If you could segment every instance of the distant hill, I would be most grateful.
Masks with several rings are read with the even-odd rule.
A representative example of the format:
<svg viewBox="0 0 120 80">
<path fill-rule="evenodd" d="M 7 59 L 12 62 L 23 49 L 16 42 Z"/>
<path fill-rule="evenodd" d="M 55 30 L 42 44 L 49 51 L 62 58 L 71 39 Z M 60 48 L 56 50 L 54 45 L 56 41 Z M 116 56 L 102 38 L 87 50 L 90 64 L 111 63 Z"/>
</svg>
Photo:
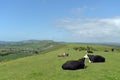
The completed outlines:
<svg viewBox="0 0 120 80">
<path fill-rule="evenodd" d="M 35 54 L 39 54 L 43 53 L 48 52 L 52 49 L 52 50 L 60 46 L 62 44 L 53 41 L 51 40 L 26 40 L 24 41 L 14 42 L 10 42 L 0 41 L 0 61 L 5 60 L 9 60 L 23 57 L 30 56 Z"/>
<path fill-rule="evenodd" d="M 0 41 L 0 44 L 13 44 L 24 43 L 22 44 L 27 43 L 34 43 L 47 42 L 55 42 L 52 40 L 24 40 L 22 41 Z"/>
<path fill-rule="evenodd" d="M 0 41 L 0 48 L 10 48 L 8 47 L 15 48 L 28 48 L 26 47 L 31 48 L 37 48 L 48 47 L 54 45 L 58 44 L 57 43 L 51 40 L 23 40 L 25 41 L 14 42 L 10 42 Z"/>
<path fill-rule="evenodd" d="M 120 47 L 120 43 L 110 42 L 112 43 L 108 42 L 110 43 L 99 43 L 101 44 L 111 46 L 115 46 Z"/>
<path fill-rule="evenodd" d="M 5 41 L 0 41 L 0 44 L 5 44 L 10 43 Z"/>
</svg>

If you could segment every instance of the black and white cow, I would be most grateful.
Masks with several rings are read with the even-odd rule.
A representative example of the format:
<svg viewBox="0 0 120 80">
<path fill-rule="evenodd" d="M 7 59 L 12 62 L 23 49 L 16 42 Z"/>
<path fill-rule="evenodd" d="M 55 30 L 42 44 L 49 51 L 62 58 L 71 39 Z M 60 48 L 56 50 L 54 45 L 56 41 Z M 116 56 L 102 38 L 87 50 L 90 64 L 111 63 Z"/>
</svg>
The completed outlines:
<svg viewBox="0 0 120 80">
<path fill-rule="evenodd" d="M 78 60 L 71 60 L 66 62 L 62 65 L 62 69 L 67 70 L 73 70 L 84 69 L 85 67 L 85 58 L 82 58 Z"/>
<path fill-rule="evenodd" d="M 93 62 L 93 63 L 96 62 L 105 62 L 105 58 L 103 56 L 97 55 L 87 54 L 84 56 L 84 58 L 88 58 L 90 63 Z"/>
<path fill-rule="evenodd" d="M 91 50 L 86 50 L 86 53 L 93 53 L 93 51 Z"/>
</svg>

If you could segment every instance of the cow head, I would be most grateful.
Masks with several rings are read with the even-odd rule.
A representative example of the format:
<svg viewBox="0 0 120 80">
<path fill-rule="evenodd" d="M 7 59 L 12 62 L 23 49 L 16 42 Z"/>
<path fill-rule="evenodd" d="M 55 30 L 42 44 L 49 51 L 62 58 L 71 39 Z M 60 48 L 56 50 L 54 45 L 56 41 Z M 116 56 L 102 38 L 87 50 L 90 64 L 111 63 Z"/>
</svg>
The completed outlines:
<svg viewBox="0 0 120 80">
<path fill-rule="evenodd" d="M 89 58 L 87 53 L 84 57 L 85 58 Z"/>
<path fill-rule="evenodd" d="M 84 58 L 88 58 L 89 59 L 89 63 L 91 63 L 92 62 L 89 57 L 91 55 L 87 53 L 84 57 Z"/>
</svg>

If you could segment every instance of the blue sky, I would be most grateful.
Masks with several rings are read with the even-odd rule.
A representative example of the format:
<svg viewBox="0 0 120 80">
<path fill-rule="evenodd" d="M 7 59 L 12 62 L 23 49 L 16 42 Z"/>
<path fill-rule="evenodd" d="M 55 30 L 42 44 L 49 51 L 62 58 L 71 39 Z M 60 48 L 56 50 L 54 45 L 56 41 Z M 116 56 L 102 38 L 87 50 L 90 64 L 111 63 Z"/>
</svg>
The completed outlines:
<svg viewBox="0 0 120 80">
<path fill-rule="evenodd" d="M 33 39 L 42 40 L 52 40 L 57 41 L 76 42 L 119 42 L 120 40 L 120 34 L 119 36 L 120 30 L 120 9 L 119 11 L 120 5 L 120 0 L 0 0 L 0 41 L 17 41 Z"/>
</svg>

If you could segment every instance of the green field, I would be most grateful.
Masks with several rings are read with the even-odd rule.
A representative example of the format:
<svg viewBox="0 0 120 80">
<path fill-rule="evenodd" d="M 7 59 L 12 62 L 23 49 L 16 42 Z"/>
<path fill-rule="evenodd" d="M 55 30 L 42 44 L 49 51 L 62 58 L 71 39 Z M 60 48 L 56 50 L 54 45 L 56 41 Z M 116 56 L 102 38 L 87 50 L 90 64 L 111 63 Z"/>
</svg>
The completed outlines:
<svg viewBox="0 0 120 80">
<path fill-rule="evenodd" d="M 25 40 L 27 41 L 13 42 L 0 42 L 0 62 L 7 61 L 15 59 L 24 57 L 28 56 L 32 56 L 33 55 L 45 53 L 50 51 L 55 48 L 61 47 L 61 44 L 58 43 L 51 40 Z"/>
<path fill-rule="evenodd" d="M 114 46 L 115 51 L 113 52 L 110 51 L 113 46 L 97 45 L 83 44 L 79 44 L 65 43 L 65 45 L 58 48 L 55 48 L 48 51 L 43 54 L 35 55 L 27 57 L 21 58 L 18 59 L 5 62 L 1 62 L 0 65 L 0 80 L 120 80 L 120 59 L 120 53 L 119 48 L 115 47 Z M 85 64 L 86 64 L 86 68 L 85 69 L 75 70 L 74 71 L 68 70 L 64 70 L 61 68 L 62 64 L 68 60 L 75 60 L 81 58 L 85 55 L 85 51 L 77 51 L 72 48 L 77 47 L 82 47 L 80 46 L 84 47 L 88 47 L 87 46 L 94 48 L 95 50 L 93 54 L 98 54 L 103 56 L 106 58 L 106 62 L 104 63 L 88 63 L 88 62 L 87 58 Z M 61 53 L 65 52 L 66 52 L 70 54 L 69 57 L 57 57 L 57 54 Z M 105 49 L 109 50 L 109 52 L 104 52 Z"/>
</svg>

